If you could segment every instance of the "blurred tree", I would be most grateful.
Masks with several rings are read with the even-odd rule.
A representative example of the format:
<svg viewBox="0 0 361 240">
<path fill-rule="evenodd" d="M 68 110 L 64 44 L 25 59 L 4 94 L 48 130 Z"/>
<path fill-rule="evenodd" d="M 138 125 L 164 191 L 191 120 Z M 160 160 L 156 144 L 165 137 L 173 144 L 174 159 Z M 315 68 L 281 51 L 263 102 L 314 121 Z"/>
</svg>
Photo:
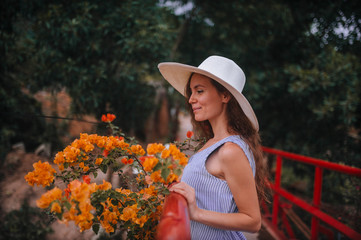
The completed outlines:
<svg viewBox="0 0 361 240">
<path fill-rule="evenodd" d="M 8 23 L 14 30 L 15 50 L 11 51 L 6 50 L 7 61 L 12 58 L 17 58 L 12 64 L 13 69 L 9 69 L 6 74 L 9 78 L 19 80 L 27 88 L 34 92 L 44 89 L 51 90 L 54 94 L 64 87 L 73 99 L 72 105 L 74 114 L 93 113 L 97 116 L 108 111 L 116 113 L 118 123 L 125 131 L 136 130 L 141 136 L 146 118 L 154 108 L 154 88 L 144 80 L 145 76 L 155 72 L 157 62 L 169 55 L 170 46 L 174 35 L 166 20 L 171 17 L 170 12 L 158 6 L 158 1 L 135 1 L 131 0 L 121 1 L 100 1 L 96 0 L 86 1 L 25 1 L 19 0 L 7 2 L 12 6 L 19 6 Z"/>
<path fill-rule="evenodd" d="M 0 89 L 0 165 L 1 166 L 7 152 L 11 149 L 11 145 L 22 141 L 26 145 L 26 150 L 33 150 L 43 141 L 45 137 L 44 133 L 46 128 L 45 121 L 37 118 L 30 120 L 32 116 L 41 114 L 41 108 L 34 98 L 21 90 L 24 85 L 19 79 L 15 77 L 17 65 L 23 65 L 24 55 L 18 54 L 18 50 L 19 45 L 17 39 L 17 34 L 14 29 L 14 22 L 17 15 L 24 10 L 19 4 L 7 4 L 10 2 L 2 2 L 0 10 L 1 19 L 0 24 L 0 78 L 1 82 Z"/>
</svg>

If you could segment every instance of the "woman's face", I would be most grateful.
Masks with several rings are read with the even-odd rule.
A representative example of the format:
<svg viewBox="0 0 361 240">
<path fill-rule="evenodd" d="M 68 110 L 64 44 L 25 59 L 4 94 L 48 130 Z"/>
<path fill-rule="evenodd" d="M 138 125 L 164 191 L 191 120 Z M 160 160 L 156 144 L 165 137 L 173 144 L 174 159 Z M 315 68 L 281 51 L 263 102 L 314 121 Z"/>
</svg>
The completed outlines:
<svg viewBox="0 0 361 240">
<path fill-rule="evenodd" d="M 194 73 L 190 81 L 190 85 L 191 95 L 188 101 L 191 104 L 194 115 L 196 121 L 203 121 L 207 120 L 211 121 L 216 118 L 220 116 L 226 109 L 226 103 L 228 102 L 229 98 L 223 94 L 219 92 L 216 88 L 211 82 L 212 80 L 208 77 Z"/>
</svg>

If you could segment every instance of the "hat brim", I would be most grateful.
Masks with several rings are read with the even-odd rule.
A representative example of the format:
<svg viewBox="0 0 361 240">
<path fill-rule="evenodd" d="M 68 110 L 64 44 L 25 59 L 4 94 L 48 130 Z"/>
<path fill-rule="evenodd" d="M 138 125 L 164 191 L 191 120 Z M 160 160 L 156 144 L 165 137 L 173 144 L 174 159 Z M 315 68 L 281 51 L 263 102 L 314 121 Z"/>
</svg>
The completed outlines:
<svg viewBox="0 0 361 240">
<path fill-rule="evenodd" d="M 254 112 L 251 106 L 248 101 L 243 94 L 230 85 L 224 80 L 209 72 L 196 67 L 184 64 L 172 62 L 166 62 L 158 64 L 159 71 L 168 82 L 179 92 L 185 97 L 186 86 L 189 79 L 192 73 L 197 73 L 208 77 L 218 82 L 226 88 L 236 99 L 245 114 L 249 119 L 257 131 L 259 130 L 259 126 L 258 121 Z"/>
</svg>

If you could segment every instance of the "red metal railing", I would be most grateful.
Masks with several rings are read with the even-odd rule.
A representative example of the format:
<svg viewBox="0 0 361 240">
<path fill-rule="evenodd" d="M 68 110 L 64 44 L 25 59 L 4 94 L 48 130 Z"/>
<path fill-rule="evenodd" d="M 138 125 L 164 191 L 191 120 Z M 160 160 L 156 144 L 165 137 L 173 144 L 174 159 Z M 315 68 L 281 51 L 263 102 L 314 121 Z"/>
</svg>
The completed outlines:
<svg viewBox="0 0 361 240">
<path fill-rule="evenodd" d="M 266 217 L 263 218 L 264 222 L 282 239 L 286 239 L 285 235 L 280 231 L 278 229 L 278 221 L 281 220 L 290 238 L 294 238 L 295 236 L 290 226 L 286 216 L 287 212 L 290 208 L 289 204 L 281 203 L 281 197 L 296 205 L 312 215 L 311 226 L 310 239 L 316 240 L 320 231 L 333 238 L 333 234 L 328 231 L 324 227 L 320 225 L 320 220 L 351 239 L 361 239 L 361 233 L 359 233 L 339 221 L 333 217 L 320 210 L 322 187 L 323 170 L 326 169 L 343 173 L 361 178 L 361 169 L 334 163 L 329 162 L 319 159 L 304 156 L 269 148 L 263 146 L 263 151 L 276 156 L 276 166 L 275 179 L 274 183 L 270 183 L 270 187 L 273 191 L 272 212 L 271 214 L 265 204 L 263 204 L 263 209 L 265 212 Z M 315 166 L 315 172 L 313 198 L 312 204 L 310 204 L 298 197 L 281 188 L 281 183 L 282 163 L 283 159 L 292 160 Z M 267 215 L 271 216 L 272 220 L 268 220 Z M 293 216 L 296 221 L 298 216 Z M 280 215 L 282 219 L 278 219 Z"/>
<path fill-rule="evenodd" d="M 157 233 L 157 240 L 191 240 L 190 229 L 190 221 L 188 212 L 188 208 L 186 199 L 181 195 L 177 193 L 171 192 L 166 198 L 164 203 L 163 210 L 160 222 L 158 226 Z"/>
</svg>

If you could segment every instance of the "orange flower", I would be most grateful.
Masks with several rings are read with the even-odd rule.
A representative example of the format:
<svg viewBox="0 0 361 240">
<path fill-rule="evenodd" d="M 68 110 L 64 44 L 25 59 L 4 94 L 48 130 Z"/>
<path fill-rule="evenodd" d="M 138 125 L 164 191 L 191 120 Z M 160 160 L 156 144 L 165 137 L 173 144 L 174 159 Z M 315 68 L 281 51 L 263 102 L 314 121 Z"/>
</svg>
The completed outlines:
<svg viewBox="0 0 361 240">
<path fill-rule="evenodd" d="M 151 171 L 156 165 L 159 161 L 158 158 L 152 157 L 151 158 L 147 158 L 143 164 L 144 170 L 147 171 Z"/>
<path fill-rule="evenodd" d="M 186 135 L 188 137 L 186 138 L 191 138 L 193 136 L 193 132 L 192 131 L 188 131 Z"/>
<path fill-rule="evenodd" d="M 133 145 L 132 147 L 131 145 L 131 150 L 134 154 L 138 155 L 142 155 L 141 156 L 145 154 L 145 152 L 143 148 L 141 147 L 143 146 L 137 145 Z"/>
<path fill-rule="evenodd" d="M 44 187 L 46 186 L 50 186 L 54 179 L 54 175 L 56 172 L 48 162 L 41 163 L 43 162 L 39 161 L 33 164 L 34 170 L 33 172 L 29 172 L 25 177 L 25 179 L 28 183 L 29 185 L 34 186 L 34 184 L 41 185 Z"/>
<path fill-rule="evenodd" d="M 112 186 L 111 183 L 108 182 L 103 179 L 103 184 L 98 185 L 96 188 L 98 190 L 107 190 L 111 189 Z"/>
<path fill-rule="evenodd" d="M 117 117 L 113 114 L 107 113 L 109 114 L 104 115 L 104 114 L 102 115 L 101 120 L 104 122 L 111 122 Z"/>
<path fill-rule="evenodd" d="M 60 200 L 62 196 L 62 190 L 56 187 L 51 190 L 50 190 L 42 195 L 40 199 L 36 201 L 38 207 L 41 208 L 45 208 L 49 207 L 49 206 L 52 202 L 56 200 Z"/>
<path fill-rule="evenodd" d="M 56 202 L 52 204 L 51 208 L 51 212 L 61 213 L 61 205 L 60 207 L 59 203 Z"/>
<path fill-rule="evenodd" d="M 148 216 L 144 215 L 139 218 L 136 218 L 134 222 L 139 225 L 140 225 L 141 229 L 143 227 L 145 222 L 147 222 L 148 218 Z"/>
<path fill-rule="evenodd" d="M 167 183 L 171 183 L 175 181 L 178 181 L 179 180 L 178 176 L 173 173 L 171 173 L 167 178 Z"/>
<path fill-rule="evenodd" d="M 102 163 L 103 159 L 101 158 L 97 158 L 95 162 L 96 165 L 100 165 Z"/>
<path fill-rule="evenodd" d="M 161 174 L 160 170 L 153 172 L 150 177 L 152 178 L 150 179 L 154 182 L 159 182 L 163 183 L 164 181 L 162 177 L 161 178 Z"/>
<path fill-rule="evenodd" d="M 163 151 L 165 147 L 164 146 L 164 145 L 156 143 L 152 143 L 154 144 L 148 144 L 147 149 L 148 154 L 150 155 L 154 155 Z"/>
<path fill-rule="evenodd" d="M 166 149 L 162 151 L 161 157 L 164 159 L 168 158 L 170 155 L 170 150 Z"/>
<path fill-rule="evenodd" d="M 129 207 L 125 207 L 123 211 L 123 213 L 119 218 L 124 221 L 128 221 L 134 219 L 138 218 L 137 217 L 138 208 L 137 210 L 137 204 L 135 204 Z"/>
</svg>

